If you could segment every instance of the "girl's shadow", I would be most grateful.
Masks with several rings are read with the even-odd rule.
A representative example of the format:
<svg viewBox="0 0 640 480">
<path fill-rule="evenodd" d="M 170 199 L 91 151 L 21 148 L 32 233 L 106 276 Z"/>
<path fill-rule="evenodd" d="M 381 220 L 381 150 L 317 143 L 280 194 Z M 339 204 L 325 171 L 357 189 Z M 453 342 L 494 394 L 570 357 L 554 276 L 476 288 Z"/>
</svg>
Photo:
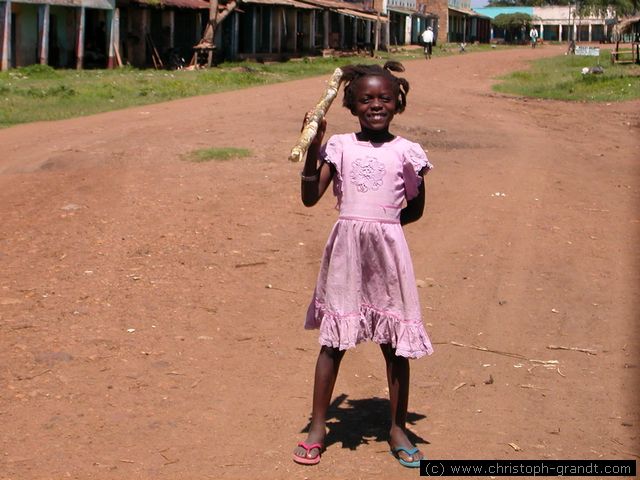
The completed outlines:
<svg viewBox="0 0 640 480">
<path fill-rule="evenodd" d="M 325 447 L 342 441 L 342 447 L 354 450 L 361 444 L 367 444 L 371 441 L 380 442 L 388 442 L 390 425 L 389 414 L 390 409 L 389 400 L 376 397 L 356 400 L 348 399 L 346 394 L 341 394 L 335 398 L 329 407 L 327 414 L 327 424 L 328 432 L 325 442 Z M 424 419 L 427 416 L 408 411 L 407 420 L 408 425 L 415 425 L 417 421 Z M 407 429 L 408 438 L 415 446 L 419 443 L 428 444 L 429 442 Z M 310 426 L 310 422 L 301 432 L 308 433 Z"/>
</svg>

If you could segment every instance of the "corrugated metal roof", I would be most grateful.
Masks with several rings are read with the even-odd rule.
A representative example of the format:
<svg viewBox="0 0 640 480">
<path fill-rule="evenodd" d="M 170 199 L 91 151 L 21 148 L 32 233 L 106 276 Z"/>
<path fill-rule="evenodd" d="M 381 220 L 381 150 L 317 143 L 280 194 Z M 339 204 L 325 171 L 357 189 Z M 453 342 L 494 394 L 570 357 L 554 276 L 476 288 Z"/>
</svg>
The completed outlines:
<svg viewBox="0 0 640 480">
<path fill-rule="evenodd" d="M 254 4 L 278 5 L 289 6 L 302 9 L 307 9 L 309 10 L 318 9 L 319 7 L 300 2 L 296 0 L 243 0 L 243 3 Z"/>
<path fill-rule="evenodd" d="M 346 2 L 334 0 L 304 0 L 305 3 L 307 3 L 328 8 L 338 9 L 342 8 L 347 9 L 358 11 L 365 11 L 363 3 L 356 3 Z"/>
<path fill-rule="evenodd" d="M 328 8 L 334 11 L 348 16 L 357 17 L 368 20 L 377 21 L 384 23 L 389 20 L 385 17 L 378 17 L 377 12 L 372 10 L 365 9 L 364 3 L 347 2 L 336 0 L 302 0 L 303 2 L 324 8 Z"/>
<path fill-rule="evenodd" d="M 161 7 L 169 7 L 191 9 L 209 9 L 209 2 L 202 0 L 132 0 L 136 3 L 152 6 Z"/>
<path fill-rule="evenodd" d="M 491 18 L 488 16 L 471 9 L 462 8 L 458 8 L 450 6 L 447 9 L 473 17 L 487 18 Z"/>
<path fill-rule="evenodd" d="M 361 12 L 349 9 L 338 9 L 337 11 L 342 14 L 346 15 L 360 18 L 373 21 L 379 21 L 382 23 L 388 22 L 388 19 L 385 17 L 379 17 L 375 15 L 368 13 Z"/>
</svg>

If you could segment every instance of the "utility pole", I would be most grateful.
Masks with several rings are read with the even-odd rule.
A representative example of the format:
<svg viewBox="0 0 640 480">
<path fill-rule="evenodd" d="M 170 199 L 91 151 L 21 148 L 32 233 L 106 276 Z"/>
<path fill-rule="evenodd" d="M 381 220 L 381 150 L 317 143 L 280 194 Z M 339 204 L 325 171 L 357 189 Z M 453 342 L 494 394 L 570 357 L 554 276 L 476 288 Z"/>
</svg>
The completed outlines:
<svg viewBox="0 0 640 480">
<path fill-rule="evenodd" d="M 215 43 L 215 35 L 216 25 L 218 10 L 218 0 L 210 0 L 209 17 L 209 28 L 211 28 L 212 34 L 212 45 L 216 44 Z M 209 50 L 208 55 L 207 67 L 211 67 L 213 60 L 213 56 L 214 52 L 213 48 Z"/>
</svg>

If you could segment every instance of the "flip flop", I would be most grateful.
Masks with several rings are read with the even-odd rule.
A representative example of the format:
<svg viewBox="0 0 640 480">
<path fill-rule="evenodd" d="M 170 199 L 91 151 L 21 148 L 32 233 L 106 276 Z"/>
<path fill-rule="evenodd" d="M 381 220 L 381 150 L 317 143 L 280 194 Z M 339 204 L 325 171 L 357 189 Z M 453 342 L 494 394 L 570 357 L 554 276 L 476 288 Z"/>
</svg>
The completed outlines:
<svg viewBox="0 0 640 480">
<path fill-rule="evenodd" d="M 391 449 L 390 453 L 395 457 L 402 466 L 409 468 L 420 468 L 420 460 L 415 460 L 410 462 L 400 457 L 399 452 L 403 452 L 410 456 L 415 455 L 420 450 L 416 447 L 410 449 L 403 447 L 396 447 Z"/>
<path fill-rule="evenodd" d="M 298 446 L 306 450 L 305 456 L 300 456 L 293 453 L 293 461 L 300 464 L 305 465 L 314 465 L 319 463 L 321 458 L 321 454 L 323 447 L 321 443 L 316 443 L 308 445 L 304 442 L 299 442 Z M 309 456 L 311 449 L 318 449 L 319 451 L 318 455 L 314 457 L 310 458 Z"/>
</svg>

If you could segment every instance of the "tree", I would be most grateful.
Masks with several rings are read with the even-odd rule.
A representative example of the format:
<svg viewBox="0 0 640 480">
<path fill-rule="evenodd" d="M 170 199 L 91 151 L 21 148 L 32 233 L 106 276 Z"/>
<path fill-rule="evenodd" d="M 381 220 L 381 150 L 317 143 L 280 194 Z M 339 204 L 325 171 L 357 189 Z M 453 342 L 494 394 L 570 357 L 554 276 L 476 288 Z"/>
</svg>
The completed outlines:
<svg viewBox="0 0 640 480">
<path fill-rule="evenodd" d="M 520 30 L 524 27 L 525 28 L 532 23 L 533 19 L 532 16 L 526 13 L 515 13 L 511 14 L 501 14 L 496 16 L 492 21 L 492 22 L 496 27 L 507 30 Z"/>
<path fill-rule="evenodd" d="M 611 9 L 618 17 L 622 17 L 638 13 L 640 5 L 639 0 L 577 0 L 577 7 L 579 14 L 583 16 L 591 14 L 604 14 Z"/>
<path fill-rule="evenodd" d="M 526 38 L 526 33 L 529 26 L 534 20 L 532 16 L 526 13 L 519 12 L 511 14 L 501 14 L 496 16 L 491 22 L 496 28 L 505 30 L 505 40 L 509 42 L 520 41 L 524 41 Z"/>
</svg>

